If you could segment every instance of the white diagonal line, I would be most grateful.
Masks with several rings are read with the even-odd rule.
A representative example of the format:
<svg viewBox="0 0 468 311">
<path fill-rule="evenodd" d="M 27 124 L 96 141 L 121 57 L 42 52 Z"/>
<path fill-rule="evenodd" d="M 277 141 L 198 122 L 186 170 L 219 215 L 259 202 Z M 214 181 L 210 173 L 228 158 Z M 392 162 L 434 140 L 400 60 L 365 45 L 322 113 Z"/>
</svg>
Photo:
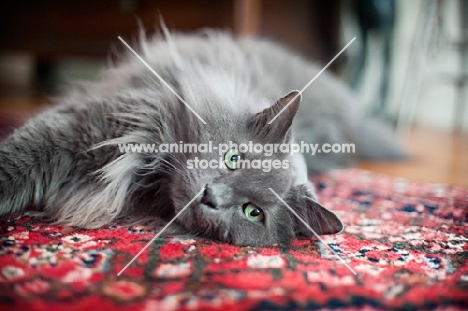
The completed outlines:
<svg viewBox="0 0 468 311">
<path fill-rule="evenodd" d="M 186 101 L 180 97 L 174 89 L 167 83 L 165 81 L 152 67 L 147 64 L 145 60 L 141 57 L 119 36 L 118 39 L 136 56 L 153 74 L 171 91 L 188 109 L 197 116 L 197 117 L 203 124 L 207 124 L 198 114 L 190 105 L 188 105 Z"/>
<path fill-rule="evenodd" d="M 204 187 L 200 192 L 196 194 L 194 198 L 191 200 L 175 215 L 171 221 L 170 221 L 149 241 L 131 261 L 117 274 L 118 277 L 122 273 L 145 251 L 149 246 L 152 243 L 175 221 L 188 207 L 205 189 Z"/>
<path fill-rule="evenodd" d="M 301 218 L 281 197 L 271 188 L 268 189 L 287 207 L 304 225 L 324 244 L 322 245 L 326 246 L 346 267 L 355 275 L 357 275 L 357 273 L 344 261 L 342 257 L 337 254 L 317 233 L 310 227 L 308 223 Z"/>
<path fill-rule="evenodd" d="M 349 47 L 356 38 L 357 37 L 354 37 L 334 58 L 318 73 L 316 75 L 313 79 L 304 86 L 294 98 L 273 117 L 268 123 L 269 124 L 270 124 L 282 113 L 287 109 L 290 104 L 308 88 L 318 77 L 319 76 L 336 60 L 339 56 L 341 54 Z"/>
</svg>

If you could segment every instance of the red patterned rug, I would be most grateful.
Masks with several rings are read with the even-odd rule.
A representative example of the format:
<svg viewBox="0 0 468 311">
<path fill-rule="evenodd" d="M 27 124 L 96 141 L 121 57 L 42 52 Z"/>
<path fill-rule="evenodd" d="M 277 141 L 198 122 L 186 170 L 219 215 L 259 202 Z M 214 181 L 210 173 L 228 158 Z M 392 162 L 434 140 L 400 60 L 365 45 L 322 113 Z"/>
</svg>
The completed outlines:
<svg viewBox="0 0 468 311">
<path fill-rule="evenodd" d="M 70 227 L 50 226 L 25 216 L 3 219 L 4 228 L 0 242 L 0 310 L 7 310 L 219 310 L 312 310 L 320 308 L 348 310 L 413 309 L 462 310 L 468 306 L 468 189 L 436 184 L 414 183 L 357 170 L 335 171 L 315 179 L 321 201 L 337 212 L 347 226 L 343 234 L 323 238 L 358 273 L 356 277 L 322 245 L 315 240 L 296 240 L 290 245 L 279 245 L 271 248 L 239 247 L 202 239 L 186 240 L 175 238 L 159 238 L 118 278 L 117 273 L 144 247 L 156 233 L 149 228 L 112 226 L 98 230 L 82 230 Z"/>
</svg>

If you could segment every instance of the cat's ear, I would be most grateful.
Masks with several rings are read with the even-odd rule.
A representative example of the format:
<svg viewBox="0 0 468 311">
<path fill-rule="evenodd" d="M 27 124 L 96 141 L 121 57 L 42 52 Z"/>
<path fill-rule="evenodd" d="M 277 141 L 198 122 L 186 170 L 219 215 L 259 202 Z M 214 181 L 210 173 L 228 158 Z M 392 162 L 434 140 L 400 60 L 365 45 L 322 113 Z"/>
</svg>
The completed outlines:
<svg viewBox="0 0 468 311">
<path fill-rule="evenodd" d="M 316 198 L 309 189 L 307 185 L 302 185 L 295 188 L 292 192 L 290 197 L 288 198 L 290 206 L 317 234 L 321 235 L 330 234 L 334 234 L 342 232 L 344 228 L 343 224 L 336 214 L 326 208 L 317 202 Z M 301 220 L 295 215 L 291 213 L 294 220 L 296 235 L 300 235 L 308 237 L 313 236 L 313 234 Z"/>
<path fill-rule="evenodd" d="M 295 115 L 299 107 L 301 100 L 301 93 L 298 91 L 293 91 L 281 98 L 272 106 L 263 110 L 263 111 L 256 114 L 249 125 L 254 132 L 261 137 L 271 140 L 280 141 L 289 140 L 289 130 L 292 124 Z"/>
</svg>

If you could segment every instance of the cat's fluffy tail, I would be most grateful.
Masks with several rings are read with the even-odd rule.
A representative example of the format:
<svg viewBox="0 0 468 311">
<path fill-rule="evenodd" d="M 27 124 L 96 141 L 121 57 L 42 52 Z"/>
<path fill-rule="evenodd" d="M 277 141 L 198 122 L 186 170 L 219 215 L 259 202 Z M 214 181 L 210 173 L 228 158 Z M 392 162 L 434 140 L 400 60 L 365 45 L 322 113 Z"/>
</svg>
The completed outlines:
<svg viewBox="0 0 468 311">
<path fill-rule="evenodd" d="M 355 138 L 356 140 L 356 153 L 358 158 L 362 160 L 389 161 L 404 160 L 410 158 L 402 145 L 394 136 L 391 128 L 381 121 L 377 119 L 369 117 L 365 117 L 357 125 Z"/>
<path fill-rule="evenodd" d="M 307 127 L 300 127 L 296 133 L 296 137 L 297 141 L 313 142 L 321 146 L 337 144 L 343 144 L 352 148 L 351 150 L 340 152 L 322 152 L 319 150 L 316 154 L 304 153 L 309 175 L 325 172 L 333 169 L 337 169 L 349 167 L 361 160 L 372 161 L 401 161 L 409 158 L 408 154 L 400 143 L 393 135 L 391 128 L 381 120 L 369 117 L 361 116 L 351 125 L 342 125 L 346 122 L 339 122 L 339 120 L 322 118 Z"/>
</svg>

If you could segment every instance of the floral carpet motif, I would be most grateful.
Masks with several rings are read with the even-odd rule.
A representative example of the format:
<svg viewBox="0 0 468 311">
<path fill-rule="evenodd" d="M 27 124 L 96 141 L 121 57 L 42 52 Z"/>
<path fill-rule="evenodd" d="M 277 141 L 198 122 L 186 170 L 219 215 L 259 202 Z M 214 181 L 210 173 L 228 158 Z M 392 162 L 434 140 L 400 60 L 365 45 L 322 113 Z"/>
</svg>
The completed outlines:
<svg viewBox="0 0 468 311">
<path fill-rule="evenodd" d="M 347 227 L 342 234 L 323 237 L 332 249 L 337 253 L 357 272 L 356 276 L 316 239 L 298 239 L 289 244 L 270 247 L 240 247 L 203 239 L 159 238 L 118 277 L 117 273 L 158 233 L 146 227 L 129 227 L 113 225 L 97 230 L 85 230 L 71 227 L 53 226 L 32 219 L 26 215 L 2 218 L 0 240 L 0 310 L 7 310 L 240 310 L 314 310 L 320 308 L 350 310 L 426 309 L 449 310 L 462 310 L 468 307 L 468 189 L 440 184 L 415 183 L 358 170 L 343 170 L 313 178 L 320 200 L 326 206 L 337 212 Z"/>
</svg>

